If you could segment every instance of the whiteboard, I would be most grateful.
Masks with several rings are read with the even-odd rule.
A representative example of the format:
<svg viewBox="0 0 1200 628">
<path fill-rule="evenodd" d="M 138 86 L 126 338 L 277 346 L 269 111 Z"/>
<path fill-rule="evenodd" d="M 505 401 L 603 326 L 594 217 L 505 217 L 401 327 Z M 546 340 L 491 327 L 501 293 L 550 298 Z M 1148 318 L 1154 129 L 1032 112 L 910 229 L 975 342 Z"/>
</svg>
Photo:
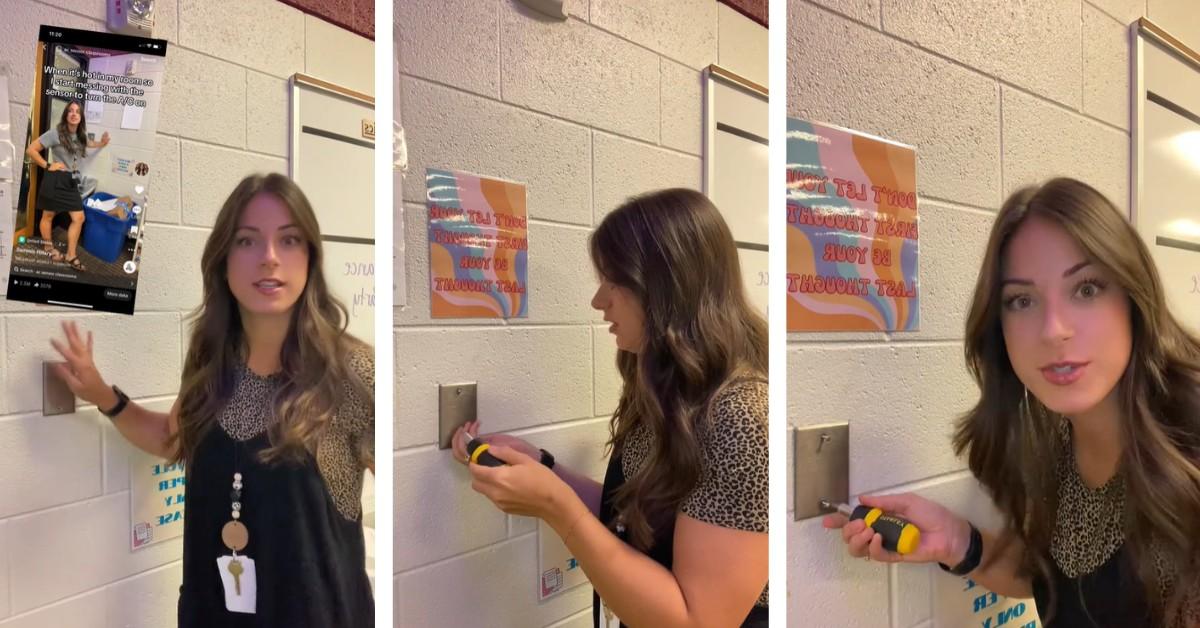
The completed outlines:
<svg viewBox="0 0 1200 628">
<path fill-rule="evenodd" d="M 768 134 L 768 95 L 766 89 L 715 65 L 705 70 L 704 192 L 716 206 L 729 226 L 738 249 L 744 285 L 749 299 L 765 318 L 768 310 L 769 207 L 768 190 L 769 157 Z"/>
<path fill-rule="evenodd" d="M 1200 56 L 1180 44 L 1147 19 L 1134 23 L 1135 92 L 1134 151 L 1135 174 L 1134 185 L 1133 222 L 1150 250 L 1162 279 L 1168 305 L 1175 317 L 1194 332 L 1200 333 Z"/>
<path fill-rule="evenodd" d="M 323 241 L 324 257 L 323 264 L 324 276 L 332 291 L 346 307 L 349 314 L 347 331 L 360 339 L 373 344 L 375 289 L 374 246 L 333 241 Z"/>
<path fill-rule="evenodd" d="M 374 98 L 303 74 L 291 77 L 291 145 L 290 174 L 308 198 L 320 223 L 325 257 L 323 268 L 330 290 L 347 308 L 350 313 L 348 331 L 369 344 L 374 344 L 374 136 Z"/>
</svg>

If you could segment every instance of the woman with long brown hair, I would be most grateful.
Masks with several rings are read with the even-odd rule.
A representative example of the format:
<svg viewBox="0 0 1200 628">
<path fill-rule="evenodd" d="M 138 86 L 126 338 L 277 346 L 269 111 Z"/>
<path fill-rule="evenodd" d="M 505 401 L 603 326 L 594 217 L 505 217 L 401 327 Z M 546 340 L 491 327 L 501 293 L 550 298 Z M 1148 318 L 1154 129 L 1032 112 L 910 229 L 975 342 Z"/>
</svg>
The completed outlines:
<svg viewBox="0 0 1200 628">
<path fill-rule="evenodd" d="M 182 582 L 177 616 L 180 628 L 213 626 L 355 628 L 374 624 L 374 604 L 367 576 L 360 501 L 364 469 L 373 469 L 373 354 L 371 348 L 346 333 L 347 311 L 330 293 L 322 272 L 322 247 L 317 219 L 302 191 L 283 174 L 251 175 L 238 184 L 221 209 L 202 254 L 203 300 L 194 317 L 180 393 L 169 413 L 155 413 L 129 400 L 117 387 L 107 385 L 94 366 L 90 332 L 85 340 L 73 323 L 65 324 L 66 342 L 51 341 L 68 363 L 58 371 L 78 397 L 98 406 L 132 445 L 187 467 Z"/>
<path fill-rule="evenodd" d="M 35 164 L 45 170 L 37 199 L 37 207 L 43 212 L 39 224 L 39 232 L 44 250 L 49 254 L 52 262 L 64 261 L 76 271 L 86 270 L 78 258 L 77 246 L 85 217 L 83 203 L 88 184 L 79 171 L 80 161 L 87 157 L 87 150 L 104 148 L 109 142 L 109 135 L 106 131 L 98 142 L 89 139 L 81 101 L 73 100 L 64 107 L 58 125 L 32 141 L 26 151 L 27 157 Z M 67 235 L 67 250 L 65 258 L 54 245 L 52 231 L 54 217 L 60 212 L 68 212 L 71 219 Z M 51 162 L 40 155 L 48 148 L 56 161 Z"/>
<path fill-rule="evenodd" d="M 918 549 L 905 557 L 882 550 L 882 539 L 858 520 L 847 524 L 842 516 L 827 517 L 826 527 L 840 527 L 850 554 L 882 562 L 935 562 L 1002 595 L 1034 598 L 1045 626 L 1200 626 L 1200 372 L 1200 340 L 1183 328 L 1167 309 L 1163 288 L 1147 247 L 1116 207 L 1093 188 L 1074 180 L 1061 178 L 1017 191 L 1006 201 L 995 220 L 966 325 L 966 364 L 982 390 L 978 403 L 958 423 L 953 443 L 1003 515 L 1005 526 L 1000 532 L 981 531 L 964 518 L 914 494 L 862 497 L 862 502 L 910 519 L 922 532 Z"/>
<path fill-rule="evenodd" d="M 596 626 L 766 626 L 768 562 L 767 327 L 745 297 L 734 240 L 719 212 L 705 196 L 693 190 L 670 189 L 635 197 L 607 215 L 590 238 L 590 254 L 601 283 L 591 305 L 602 312 L 618 347 L 617 366 L 624 384 L 610 424 L 610 458 L 603 484 L 566 468 L 547 452 L 506 434 L 485 437 L 492 454 L 509 464 L 498 467 L 469 464 L 473 487 L 507 513 L 540 517 L 553 528 L 586 573 L 596 593 L 593 615 Z M 456 456 L 466 460 L 462 430 L 454 438 Z M 478 425 L 464 427 L 471 434 Z"/>
</svg>

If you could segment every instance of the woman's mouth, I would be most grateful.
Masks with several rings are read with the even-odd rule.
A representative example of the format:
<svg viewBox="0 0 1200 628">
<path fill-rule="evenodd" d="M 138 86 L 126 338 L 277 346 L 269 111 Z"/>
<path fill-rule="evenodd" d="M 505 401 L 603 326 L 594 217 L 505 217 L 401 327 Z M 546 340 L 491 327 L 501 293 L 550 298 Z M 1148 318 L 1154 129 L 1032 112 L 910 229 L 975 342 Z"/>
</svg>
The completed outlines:
<svg viewBox="0 0 1200 628">
<path fill-rule="evenodd" d="M 1040 370 L 1047 381 L 1055 385 L 1064 386 L 1072 384 L 1080 379 L 1089 363 L 1083 362 L 1060 362 L 1046 365 Z"/>
<path fill-rule="evenodd" d="M 281 292 L 284 283 L 276 279 L 264 279 L 258 281 L 253 284 L 256 289 L 262 294 L 269 296 L 273 296 Z"/>
</svg>

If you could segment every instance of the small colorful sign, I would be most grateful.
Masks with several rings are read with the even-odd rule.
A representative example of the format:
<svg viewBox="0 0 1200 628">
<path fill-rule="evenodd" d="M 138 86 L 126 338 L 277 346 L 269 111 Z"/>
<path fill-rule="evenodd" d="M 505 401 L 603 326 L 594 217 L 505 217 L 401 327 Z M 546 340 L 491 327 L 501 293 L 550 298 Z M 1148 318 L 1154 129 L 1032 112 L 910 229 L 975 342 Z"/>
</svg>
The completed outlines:
<svg viewBox="0 0 1200 628">
<path fill-rule="evenodd" d="M 430 281 L 432 318 L 524 318 L 528 316 L 528 231 L 525 185 L 451 170 L 428 169 L 426 179 L 427 195 Z"/>
<path fill-rule="evenodd" d="M 1037 628 L 1041 626 L 1034 600 L 1009 598 L 988 590 L 972 580 L 955 577 L 934 570 L 935 596 L 940 601 L 935 611 L 934 624 L 941 626 L 955 626 L 987 628 Z"/>
<path fill-rule="evenodd" d="M 538 520 L 538 552 L 539 558 L 538 581 L 539 602 L 586 582 L 587 578 L 577 560 L 551 527 L 542 520 Z"/>
<path fill-rule="evenodd" d="M 787 331 L 916 331 L 919 327 L 918 230 L 915 150 L 910 147 L 851 131 L 790 118 L 787 122 Z"/>
<path fill-rule="evenodd" d="M 139 451 L 131 454 L 129 464 L 130 475 L 131 539 L 131 549 L 136 550 L 149 545 L 181 536 L 183 532 L 186 474 L 183 463 L 169 464 L 162 460 Z"/>
</svg>

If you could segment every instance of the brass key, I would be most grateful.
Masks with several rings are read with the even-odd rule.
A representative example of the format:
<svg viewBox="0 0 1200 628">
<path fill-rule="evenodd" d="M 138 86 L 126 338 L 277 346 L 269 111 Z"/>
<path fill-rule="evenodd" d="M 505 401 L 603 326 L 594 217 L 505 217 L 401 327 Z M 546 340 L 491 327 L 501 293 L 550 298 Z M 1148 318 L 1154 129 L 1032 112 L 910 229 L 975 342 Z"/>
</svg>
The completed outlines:
<svg viewBox="0 0 1200 628">
<path fill-rule="evenodd" d="M 235 557 L 228 565 L 227 569 L 233 576 L 235 580 L 235 589 L 237 597 L 241 595 L 240 582 L 240 576 L 244 571 L 241 563 Z"/>
</svg>

